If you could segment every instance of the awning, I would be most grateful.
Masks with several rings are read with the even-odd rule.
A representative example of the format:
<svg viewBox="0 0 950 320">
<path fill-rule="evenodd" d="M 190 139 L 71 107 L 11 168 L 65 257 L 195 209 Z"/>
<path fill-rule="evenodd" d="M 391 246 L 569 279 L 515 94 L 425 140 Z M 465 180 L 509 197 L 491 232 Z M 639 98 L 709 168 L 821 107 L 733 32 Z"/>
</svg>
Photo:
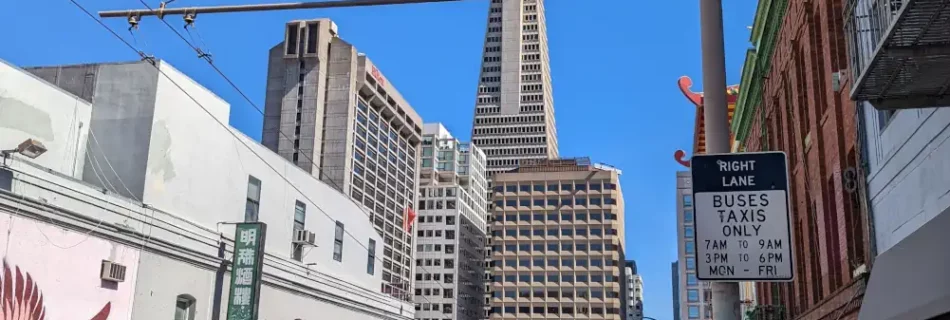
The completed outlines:
<svg viewBox="0 0 950 320">
<path fill-rule="evenodd" d="M 876 258 L 872 268 L 870 278 L 859 315 L 859 320 L 927 320 L 950 312 L 950 209 L 947 209 Z"/>
</svg>

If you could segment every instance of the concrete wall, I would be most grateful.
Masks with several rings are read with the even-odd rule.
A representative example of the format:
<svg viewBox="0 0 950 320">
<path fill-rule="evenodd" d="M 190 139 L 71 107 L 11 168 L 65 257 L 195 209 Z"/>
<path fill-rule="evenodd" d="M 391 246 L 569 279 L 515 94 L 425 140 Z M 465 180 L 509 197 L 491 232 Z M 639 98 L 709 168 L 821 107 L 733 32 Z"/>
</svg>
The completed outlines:
<svg viewBox="0 0 950 320">
<path fill-rule="evenodd" d="M 382 241 L 366 218 L 365 213 L 345 196 L 254 141 L 231 127 L 223 127 L 213 123 L 208 115 L 177 88 L 176 83 L 183 87 L 205 107 L 227 108 L 226 103 L 163 62 L 160 68 L 173 79 L 159 78 L 154 118 L 143 201 L 169 211 L 187 213 L 189 219 L 209 227 L 221 222 L 243 221 L 248 177 L 253 176 L 262 181 L 260 220 L 268 224 L 267 252 L 286 259 L 290 257 L 293 219 L 295 201 L 303 201 L 307 206 L 306 229 L 316 233 L 318 247 L 305 249 L 304 263 L 317 263 L 314 269 L 332 274 L 349 282 L 358 283 L 368 289 L 379 291 L 381 276 L 379 269 L 374 276 L 366 273 L 367 252 L 364 247 L 371 238 L 377 242 L 377 254 L 382 256 Z M 351 236 L 344 237 L 343 263 L 332 260 L 335 221 L 341 221 Z M 234 228 L 223 228 L 227 234 Z"/>
<path fill-rule="evenodd" d="M 43 300 L 31 300 L 45 310 L 46 319 L 129 319 L 133 299 L 132 295 L 136 281 L 136 270 L 139 252 L 137 248 L 113 243 L 100 238 L 92 237 L 87 233 L 72 230 L 12 214 L 5 208 L 0 210 L 0 231 L 5 236 L 0 238 L 0 247 L 4 248 L 3 263 L 4 275 L 0 282 L 4 287 L 13 286 L 18 289 L 5 299 L 15 299 L 19 302 L 8 306 L 0 313 L 12 318 L 13 313 L 22 315 L 28 311 L 22 308 L 37 306 L 27 303 L 31 291 L 35 299 L 41 296 Z M 122 282 L 108 282 L 100 279 L 101 264 L 104 259 L 127 266 L 126 280 Z M 26 294 L 20 292 L 21 286 Z"/>
<path fill-rule="evenodd" d="M 887 119 L 883 114 L 864 102 L 865 131 L 869 165 L 868 190 L 872 211 L 878 254 L 886 251 L 933 218 L 950 208 L 950 142 L 950 108 L 913 109 L 898 111 Z"/>
<path fill-rule="evenodd" d="M 6 150 L 15 148 L 24 141 L 31 138 L 40 141 L 48 149 L 46 153 L 31 161 L 42 166 L 72 177 L 80 177 L 85 163 L 87 134 L 90 123 L 91 107 L 89 103 L 61 89 L 51 86 L 43 80 L 21 70 L 0 60 L 0 149 Z M 14 156 L 25 159 L 19 155 Z"/>
<path fill-rule="evenodd" d="M 96 69 L 95 111 L 99 101 L 114 101 L 133 94 L 154 97 L 153 102 L 139 101 L 131 104 L 145 104 L 138 112 L 116 114 L 112 120 L 118 129 L 131 122 L 139 125 L 124 143 L 141 145 L 144 156 L 118 148 L 102 148 L 104 159 L 126 165 L 127 170 L 119 169 L 117 177 L 133 190 L 141 190 L 141 197 L 128 199 L 81 181 L 69 180 L 24 161 L 14 162 L 13 192 L 66 209 L 88 221 L 100 221 L 89 226 L 100 235 L 120 239 L 138 235 L 139 239 L 127 240 L 146 249 L 139 272 L 140 282 L 135 291 L 134 319 L 166 319 L 173 314 L 175 296 L 188 293 L 197 299 L 198 319 L 209 319 L 215 271 L 222 260 L 230 260 L 230 251 L 218 258 L 218 242 L 232 243 L 234 226 L 220 224 L 244 221 L 248 175 L 262 180 L 260 221 L 269 224 L 265 256 L 262 319 L 317 319 L 327 315 L 332 319 L 406 319 L 412 316 L 412 306 L 380 293 L 383 263 L 377 260 L 374 274 L 367 274 L 367 244 L 371 238 L 377 242 L 376 259 L 383 259 L 382 240 L 373 229 L 364 212 L 345 196 L 226 124 L 230 105 L 162 61 L 158 65 L 164 74 L 148 73 L 137 67 L 154 68 L 145 62 L 99 65 Z M 307 205 L 306 229 L 316 233 L 318 246 L 305 249 L 302 261 L 291 260 L 294 207 L 298 199 Z M 334 221 L 343 222 L 345 230 L 342 262 L 333 260 Z M 156 74 L 153 87 L 122 85 L 149 81 Z"/>
</svg>

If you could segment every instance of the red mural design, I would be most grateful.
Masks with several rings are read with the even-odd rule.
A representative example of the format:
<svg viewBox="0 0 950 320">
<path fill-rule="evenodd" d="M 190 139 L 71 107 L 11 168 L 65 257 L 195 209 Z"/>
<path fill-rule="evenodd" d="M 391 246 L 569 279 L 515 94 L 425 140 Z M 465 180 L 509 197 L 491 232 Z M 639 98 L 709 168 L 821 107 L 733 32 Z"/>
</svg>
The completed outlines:
<svg viewBox="0 0 950 320">
<path fill-rule="evenodd" d="M 15 265 L 12 270 L 5 259 L 3 262 L 3 273 L 0 279 L 0 310 L 0 320 L 45 320 L 46 310 L 42 294 L 38 284 L 33 280 L 29 273 L 22 271 Z M 111 307 L 111 303 L 107 303 L 91 320 L 106 320 L 110 313 Z"/>
<path fill-rule="evenodd" d="M 680 164 L 688 168 L 690 167 L 690 160 L 684 159 L 686 155 L 685 151 L 681 150 L 677 150 L 674 155 L 674 159 Z"/>
</svg>

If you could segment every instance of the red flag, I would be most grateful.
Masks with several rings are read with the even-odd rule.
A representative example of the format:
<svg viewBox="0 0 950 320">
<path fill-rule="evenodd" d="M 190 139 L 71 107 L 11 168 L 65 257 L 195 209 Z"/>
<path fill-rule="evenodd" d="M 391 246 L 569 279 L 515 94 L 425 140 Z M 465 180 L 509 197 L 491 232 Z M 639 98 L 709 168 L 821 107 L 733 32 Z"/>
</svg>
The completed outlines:
<svg viewBox="0 0 950 320">
<path fill-rule="evenodd" d="M 409 231 L 409 227 L 413 224 L 415 217 L 416 219 L 416 214 L 412 208 L 407 207 L 404 214 L 404 226 L 403 224 L 404 230 L 408 233 Z"/>
</svg>

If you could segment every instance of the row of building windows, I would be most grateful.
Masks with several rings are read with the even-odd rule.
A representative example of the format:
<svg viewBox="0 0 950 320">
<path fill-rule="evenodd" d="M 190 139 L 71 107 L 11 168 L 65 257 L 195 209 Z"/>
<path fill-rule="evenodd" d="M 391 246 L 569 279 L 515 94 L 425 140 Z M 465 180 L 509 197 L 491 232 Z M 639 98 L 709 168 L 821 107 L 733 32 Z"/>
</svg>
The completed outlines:
<svg viewBox="0 0 950 320">
<path fill-rule="evenodd" d="M 474 144 L 485 147 L 483 151 L 486 153 L 486 157 L 492 155 L 492 150 L 510 150 L 512 151 L 500 152 L 496 155 L 507 154 L 513 155 L 524 154 L 533 154 L 534 152 L 529 152 L 528 148 L 516 148 L 494 149 L 488 149 L 487 146 L 492 146 L 507 145 L 509 146 L 531 144 L 547 144 L 547 136 L 536 136 L 534 137 L 520 137 L 498 138 L 488 138 L 472 139 Z"/>
<path fill-rule="evenodd" d="M 495 127 L 477 128 L 473 131 L 476 135 L 499 134 L 529 133 L 542 133 L 546 132 L 546 126 L 542 125 L 531 125 L 527 126 L 507 127 Z M 524 108 L 529 106 L 521 106 Z M 538 107 L 542 107 L 539 104 Z"/>
<path fill-rule="evenodd" d="M 516 308 L 515 306 L 506 306 L 504 307 L 492 307 L 490 313 L 491 314 L 514 314 L 518 314 L 553 315 L 560 315 L 569 316 L 577 314 L 578 315 L 589 315 L 620 314 L 619 308 L 614 308 L 592 307 L 591 308 L 578 306 L 577 308 L 564 306 L 563 307 L 553 306 L 547 307 L 533 306 L 521 306 Z"/>
<path fill-rule="evenodd" d="M 529 124 L 536 123 L 543 123 L 545 120 L 543 115 L 519 115 L 515 116 L 487 117 L 475 119 L 475 125 L 484 124 L 520 124 L 525 123 Z"/>
<path fill-rule="evenodd" d="M 448 304 L 450 303 L 445 304 L 427 303 L 416 304 L 416 310 L 421 311 L 438 311 L 441 304 L 442 308 L 442 312 L 446 314 L 453 314 L 453 304 Z"/>
<path fill-rule="evenodd" d="M 528 184 L 519 184 L 498 185 L 494 186 L 492 190 L 498 193 L 502 192 L 515 193 L 520 192 L 524 193 L 533 192 L 543 192 L 547 191 L 551 192 L 562 191 L 585 191 L 589 190 L 593 191 L 608 190 L 616 190 L 617 186 L 616 184 L 608 181 L 587 181 L 583 182 L 563 183 L 550 183 L 546 184 L 542 183 Z"/>
<path fill-rule="evenodd" d="M 556 242 L 551 242 L 546 245 L 543 243 L 535 243 L 507 244 L 503 246 L 497 245 L 492 245 L 492 251 L 499 253 L 515 253 L 519 252 L 528 253 L 542 253 L 546 252 L 551 253 L 562 252 L 604 252 L 605 246 L 607 252 L 612 253 L 617 250 L 617 245 L 609 243 L 591 243 L 588 250 L 588 243 L 579 243 L 574 246 L 570 243 L 566 242 L 562 243 Z M 603 266 L 602 259 L 598 258 L 590 258 L 591 263 L 590 266 L 598 267 Z M 585 261 L 583 262 L 578 262 L 577 266 L 587 266 L 588 258 L 577 258 L 578 261 Z M 607 259 L 607 266 L 616 266 L 616 261 Z"/>
<path fill-rule="evenodd" d="M 501 208 L 502 206 L 507 207 L 520 207 L 524 208 L 533 207 L 556 206 L 585 206 L 589 205 L 593 206 L 608 205 L 617 205 L 616 199 L 608 196 L 586 196 L 581 195 L 577 197 L 549 197 L 545 199 L 522 199 L 518 200 L 514 199 L 502 200 L 498 200 L 494 201 L 496 207 Z"/>
<path fill-rule="evenodd" d="M 245 211 L 245 222 L 258 222 L 259 220 L 261 199 L 262 181 L 254 176 L 249 176 L 247 185 Z M 334 261 L 342 262 L 345 230 L 344 224 L 337 220 L 334 225 L 334 244 L 332 256 Z M 297 200 L 294 206 L 292 230 L 304 230 L 305 226 L 306 212 L 306 205 L 302 202 Z M 369 274 L 375 274 L 376 244 L 375 239 L 369 239 L 367 245 L 367 257 L 366 272 Z M 298 244 L 291 242 L 291 258 L 298 261 L 302 261 L 302 246 Z"/>
<path fill-rule="evenodd" d="M 499 266 L 503 263 L 504 267 L 516 268 L 521 267 L 527 268 L 534 267 L 538 268 L 551 267 L 588 267 L 590 262 L 594 263 L 591 267 L 602 267 L 602 259 L 574 258 L 563 258 L 551 257 L 543 258 L 537 257 L 532 259 L 525 258 L 515 259 L 493 260 L 492 263 L 492 267 Z M 602 279 L 597 279 L 596 277 L 592 280 L 595 282 L 602 282 Z M 567 252 L 571 250 L 563 250 Z M 555 248 L 554 252 L 558 251 Z"/>
<path fill-rule="evenodd" d="M 608 298 L 620 298 L 619 292 L 613 291 L 607 291 L 602 288 L 585 288 L 579 287 L 577 288 L 566 288 L 562 290 L 556 289 L 552 289 L 546 290 L 542 288 L 538 288 L 530 289 L 526 288 L 514 289 L 504 289 L 503 293 L 497 290 L 492 292 L 492 298 L 552 298 L 556 299 L 561 298 L 595 298 L 599 299 Z"/>
<path fill-rule="evenodd" d="M 454 283 L 454 273 L 426 273 L 417 273 L 415 279 L 418 281 L 441 281 L 447 284 L 451 284 Z M 438 266 L 441 264 L 441 260 L 437 259 L 434 260 L 430 259 L 426 259 L 434 262 L 431 264 L 426 266 Z M 435 264 L 434 261 L 439 261 L 439 264 Z M 445 269 L 450 269 L 449 267 Z"/>
<path fill-rule="evenodd" d="M 595 275 L 582 273 L 575 274 L 575 273 L 540 273 L 536 274 L 522 274 L 492 275 L 492 282 L 499 283 L 545 283 L 550 284 L 573 283 L 614 283 L 618 282 L 617 277 L 610 274 L 602 275 L 603 279 L 600 279 L 600 275 Z M 577 287 L 579 288 L 563 289 L 566 290 L 586 290 L 586 288 Z M 596 276 L 598 279 L 592 279 Z"/>
<path fill-rule="evenodd" d="M 609 235 L 617 235 L 617 230 L 612 228 L 602 229 L 598 227 L 588 229 L 587 227 L 567 228 L 558 228 L 556 227 L 548 228 L 546 234 L 544 227 L 531 229 L 523 228 L 520 229 L 508 228 L 504 230 L 504 236 L 509 237 L 518 237 L 516 236 L 527 237 L 536 236 L 540 237 L 546 235 L 550 237 L 557 237 L 560 230 L 560 236 L 564 236 L 568 237 L 573 236 L 579 236 L 583 237 L 588 235 L 588 231 L 591 236 L 601 236 L 605 233 Z M 502 237 L 502 230 L 496 230 L 491 231 L 492 236 L 497 237 Z"/>
<path fill-rule="evenodd" d="M 568 211 L 562 211 L 559 215 L 557 212 L 551 213 L 523 213 L 517 214 L 513 213 L 499 214 L 494 215 L 493 219 L 496 221 L 515 222 L 521 221 L 522 222 L 543 222 L 547 221 L 552 222 L 565 221 L 563 222 L 576 221 L 606 221 L 601 218 L 605 217 L 607 221 L 612 221 L 617 219 L 617 214 L 607 211 L 589 210 L 591 211 L 576 211 L 572 213 Z"/>
</svg>

